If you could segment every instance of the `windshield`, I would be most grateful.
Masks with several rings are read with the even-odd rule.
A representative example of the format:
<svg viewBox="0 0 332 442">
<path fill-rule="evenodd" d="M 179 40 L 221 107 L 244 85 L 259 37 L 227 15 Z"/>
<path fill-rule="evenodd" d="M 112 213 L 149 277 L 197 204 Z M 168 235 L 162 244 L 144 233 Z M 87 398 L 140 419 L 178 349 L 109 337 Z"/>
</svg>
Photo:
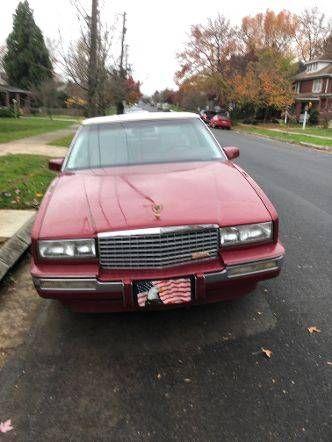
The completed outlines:
<svg viewBox="0 0 332 442">
<path fill-rule="evenodd" d="M 133 122 L 115 123 L 82 126 L 74 142 L 65 169 L 99 168 L 115 166 L 173 162 L 223 160 L 225 158 L 215 140 L 199 119 L 193 118 L 189 119 L 137 121 Z"/>
</svg>

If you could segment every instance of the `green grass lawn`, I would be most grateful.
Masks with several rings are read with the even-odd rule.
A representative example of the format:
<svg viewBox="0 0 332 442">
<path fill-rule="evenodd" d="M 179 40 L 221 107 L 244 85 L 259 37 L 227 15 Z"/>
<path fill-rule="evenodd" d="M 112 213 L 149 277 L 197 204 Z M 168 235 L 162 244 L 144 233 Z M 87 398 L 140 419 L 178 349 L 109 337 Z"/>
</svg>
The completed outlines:
<svg viewBox="0 0 332 442">
<path fill-rule="evenodd" d="M 16 119 L 12 118 L 0 118 L 0 143 L 3 143 L 18 139 L 53 131 L 70 127 L 74 122 L 70 120 L 66 121 L 52 120 L 46 118 L 32 117 L 27 118 L 20 118 Z"/>
<path fill-rule="evenodd" d="M 332 129 L 327 129 L 319 127 L 313 127 L 307 126 L 305 130 L 302 129 L 302 126 L 298 125 L 296 126 L 292 126 L 278 125 L 280 126 L 276 125 L 273 127 L 283 131 L 301 133 L 305 134 L 316 135 L 332 138 Z"/>
<path fill-rule="evenodd" d="M 48 169 L 48 157 L 36 155 L 23 155 L 7 155 L 0 157 L 0 209 L 26 209 L 37 208 L 49 184 L 56 174 Z"/>
<path fill-rule="evenodd" d="M 55 140 L 47 144 L 54 146 L 69 147 L 70 144 L 74 136 L 75 135 L 69 135 Z"/>
<path fill-rule="evenodd" d="M 272 130 L 265 127 L 259 126 L 244 125 L 240 125 L 237 127 L 241 130 L 251 133 L 266 136 L 283 141 L 295 143 L 303 143 L 314 144 L 323 147 L 327 148 L 332 149 L 332 139 L 324 139 L 311 136 L 306 136 L 305 132 L 299 135 L 287 131 L 287 133 L 283 132 L 277 132 Z M 330 129 L 308 128 L 307 134 L 314 135 L 327 136 L 331 136 Z M 296 129 L 292 128 L 291 130 L 295 132 L 300 132 L 302 129 Z M 281 126 L 282 127 L 274 126 L 281 130 L 285 129 Z"/>
</svg>

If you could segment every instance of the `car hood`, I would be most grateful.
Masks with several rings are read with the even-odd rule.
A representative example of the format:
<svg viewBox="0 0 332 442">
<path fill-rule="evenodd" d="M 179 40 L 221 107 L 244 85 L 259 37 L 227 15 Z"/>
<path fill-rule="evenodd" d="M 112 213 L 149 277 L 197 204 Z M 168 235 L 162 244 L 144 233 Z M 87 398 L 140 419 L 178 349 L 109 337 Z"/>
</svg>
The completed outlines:
<svg viewBox="0 0 332 442">
<path fill-rule="evenodd" d="M 205 162 L 143 165 L 78 171 L 61 175 L 56 184 L 51 188 L 47 206 L 44 211 L 39 236 L 44 238 L 57 237 L 85 237 L 100 232 L 115 230 L 176 225 L 201 224 L 216 224 L 223 226 L 270 220 L 270 214 L 253 188 L 231 162 Z M 155 205 L 160 206 L 160 218 L 156 216 L 153 209 Z"/>
</svg>

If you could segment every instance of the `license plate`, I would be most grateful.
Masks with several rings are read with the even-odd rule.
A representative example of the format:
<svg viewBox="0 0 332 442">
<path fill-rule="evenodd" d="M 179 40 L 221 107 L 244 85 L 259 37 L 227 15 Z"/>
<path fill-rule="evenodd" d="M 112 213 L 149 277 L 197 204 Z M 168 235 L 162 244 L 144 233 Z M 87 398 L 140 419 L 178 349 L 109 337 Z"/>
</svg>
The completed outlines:
<svg viewBox="0 0 332 442">
<path fill-rule="evenodd" d="M 143 308 L 152 305 L 164 305 L 183 304 L 191 302 L 191 296 L 192 292 L 191 285 L 191 278 L 176 278 L 178 279 L 150 280 L 139 281 L 135 283 L 135 290 L 139 307 Z"/>
</svg>

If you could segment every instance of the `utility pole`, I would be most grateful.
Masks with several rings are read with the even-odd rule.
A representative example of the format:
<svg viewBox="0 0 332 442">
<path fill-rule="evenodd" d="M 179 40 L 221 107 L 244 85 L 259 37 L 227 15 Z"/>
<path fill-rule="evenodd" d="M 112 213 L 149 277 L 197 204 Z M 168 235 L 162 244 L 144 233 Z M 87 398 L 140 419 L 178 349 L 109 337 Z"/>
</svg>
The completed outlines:
<svg viewBox="0 0 332 442">
<path fill-rule="evenodd" d="M 126 12 L 124 12 L 123 15 L 122 32 L 121 41 L 121 45 L 120 64 L 119 69 L 121 78 L 124 78 L 125 76 L 124 61 L 126 48 L 125 43 L 125 37 L 127 29 L 126 26 Z"/>
<path fill-rule="evenodd" d="M 98 30 L 98 0 L 92 0 L 91 16 L 89 19 L 89 55 L 88 78 L 88 116 L 92 117 L 97 115 L 97 94 L 98 82 L 96 73 L 97 61 Z"/>
<path fill-rule="evenodd" d="M 119 79 L 121 83 L 126 77 L 126 70 L 124 67 L 124 63 L 126 55 L 127 50 L 125 49 L 127 48 L 125 44 L 125 37 L 127 29 L 126 26 L 126 12 L 122 13 L 123 19 L 122 24 L 121 45 L 121 49 L 119 67 Z M 117 102 L 116 106 L 117 110 L 117 114 L 123 114 L 124 112 L 124 108 L 123 99 Z M 125 63 L 127 64 L 127 60 Z"/>
</svg>

